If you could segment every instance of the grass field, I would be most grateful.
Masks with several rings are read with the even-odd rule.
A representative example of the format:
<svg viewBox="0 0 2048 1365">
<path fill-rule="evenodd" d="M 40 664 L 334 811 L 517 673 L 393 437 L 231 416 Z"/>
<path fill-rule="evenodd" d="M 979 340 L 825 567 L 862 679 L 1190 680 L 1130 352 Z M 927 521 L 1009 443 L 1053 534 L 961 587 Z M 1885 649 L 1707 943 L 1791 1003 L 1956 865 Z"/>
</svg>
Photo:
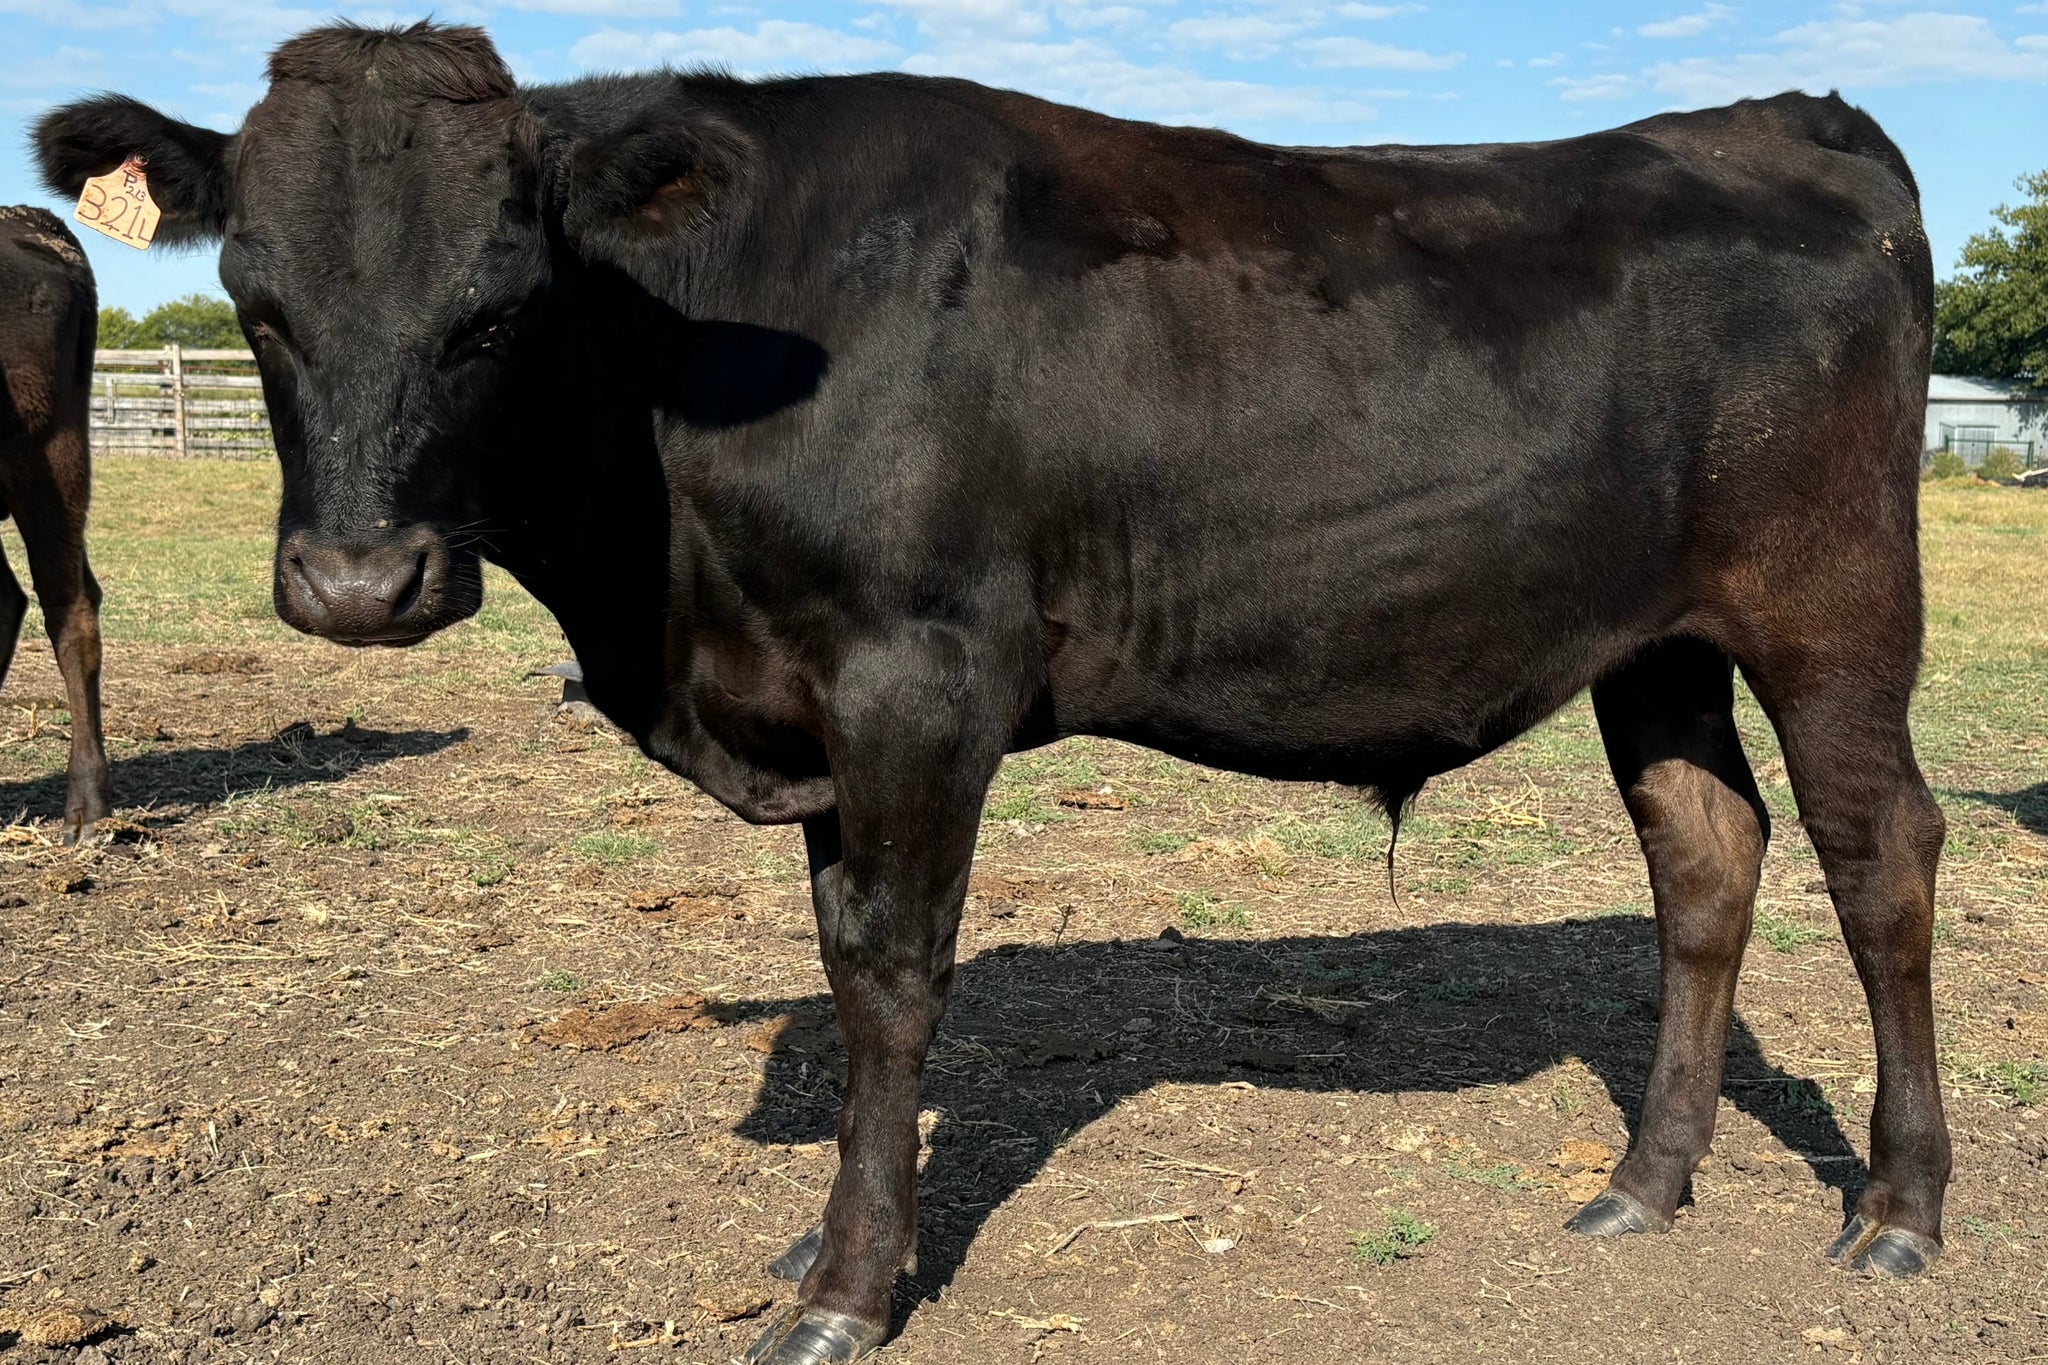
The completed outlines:
<svg viewBox="0 0 2048 1365">
<path fill-rule="evenodd" d="M 1508 749 L 1431 785 L 1404 830 L 1389 900 L 1384 819 L 1347 790 L 1242 779 L 1107 742 L 1075 741 L 1011 760 L 991 796 L 962 943 L 962 986 L 932 1061 L 923 1253 L 894 1360 L 1445 1360 L 2043 1359 L 2048 1322 L 2048 495 L 1957 481 L 1924 489 L 1929 638 L 1915 736 L 1950 823 L 1938 928 L 1937 1003 L 1957 1156 L 1946 1261 L 1926 1283 L 1866 1284 L 1819 1261 L 1860 1176 L 1872 1084 L 1869 1025 L 1766 723 L 1745 696 L 1742 728 L 1777 824 L 1740 1000 L 1719 1140 L 1673 1236 L 1591 1245 L 1555 1227 L 1622 1148 L 1655 1028 L 1655 952 L 1644 874 L 1583 699 Z M 119 1320 L 103 1349 L 118 1361 L 604 1360 L 623 1350 L 720 1361 L 751 1337 L 777 1287 L 759 1267 L 813 1217 L 830 1179 L 839 1064 L 792 831 L 747 829 L 612 737 L 558 721 L 534 669 L 565 653 L 546 614 L 496 574 L 480 617 L 409 652 L 347 652 L 290 633 L 269 608 L 273 466 L 107 459 L 98 470 L 92 554 L 106 590 L 107 699 L 121 837 L 77 854 L 53 846 L 67 721 L 49 652 L 32 624 L 0 706 L 0 1029 L 0 1312 L 74 1301 Z"/>
</svg>

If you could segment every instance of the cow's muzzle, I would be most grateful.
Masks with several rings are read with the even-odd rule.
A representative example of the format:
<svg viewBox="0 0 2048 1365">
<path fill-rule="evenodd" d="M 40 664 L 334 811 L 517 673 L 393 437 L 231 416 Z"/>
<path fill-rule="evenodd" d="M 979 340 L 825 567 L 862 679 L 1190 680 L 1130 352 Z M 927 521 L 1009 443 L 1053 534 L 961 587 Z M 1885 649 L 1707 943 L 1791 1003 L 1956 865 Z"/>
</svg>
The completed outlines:
<svg viewBox="0 0 2048 1365">
<path fill-rule="evenodd" d="M 274 598 L 279 617 L 296 629 L 348 645 L 410 645 L 474 613 L 481 603 L 481 577 L 475 554 L 451 551 L 443 537 L 429 527 L 417 526 L 343 537 L 307 531 L 289 532 L 280 539 L 275 565 Z"/>
</svg>

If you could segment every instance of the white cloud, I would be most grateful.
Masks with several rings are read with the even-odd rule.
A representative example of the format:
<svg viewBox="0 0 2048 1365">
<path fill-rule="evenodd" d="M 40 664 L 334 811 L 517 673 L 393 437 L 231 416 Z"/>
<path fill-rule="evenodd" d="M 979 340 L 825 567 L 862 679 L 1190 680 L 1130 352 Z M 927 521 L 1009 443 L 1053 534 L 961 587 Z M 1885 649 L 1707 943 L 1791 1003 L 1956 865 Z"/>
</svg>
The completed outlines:
<svg viewBox="0 0 2048 1365">
<path fill-rule="evenodd" d="M 104 55 L 96 50 L 61 45 L 53 53 L 31 57 L 25 60 L 13 59 L 0 64 L 0 88 L 35 90 L 61 87 L 103 84 L 107 70 Z"/>
<path fill-rule="evenodd" d="M 245 109 L 260 101 L 268 91 L 266 86 L 252 82 L 196 83 L 188 87 L 193 94 L 225 102 Z"/>
<path fill-rule="evenodd" d="M 219 27 L 232 26 L 243 33 L 255 28 L 284 37 L 332 21 L 332 14 L 326 10 L 294 8 L 261 0 L 154 0 L 157 7 L 175 16 L 200 20 Z"/>
<path fill-rule="evenodd" d="M 941 48 L 909 57 L 902 66 L 914 72 L 959 76 L 1126 116 L 1172 123 L 1254 128 L 1263 123 L 1311 122 L 1321 124 L 1360 125 L 1377 118 L 1377 107 L 1356 92 L 1311 88 L 1282 88 L 1247 82 L 1210 79 L 1177 67 L 1136 65 L 1097 39 L 1080 39 L 1066 43 L 998 42 Z"/>
<path fill-rule="evenodd" d="M 659 65 L 728 65 L 742 72 L 759 74 L 795 70 L 840 70 L 867 69 L 891 63 L 902 54 L 896 46 L 885 41 L 796 22 L 765 19 L 751 31 L 725 27 L 676 32 L 636 33 L 604 29 L 580 39 L 571 49 L 571 60 L 584 69 L 637 70 Z"/>
<path fill-rule="evenodd" d="M 1639 78 L 1625 74 L 1613 73 L 1581 78 L 1554 78 L 1547 84 L 1560 90 L 1560 98 L 1571 102 L 1594 101 L 1621 98 L 1636 94 L 1644 84 Z"/>
<path fill-rule="evenodd" d="M 1307 26 L 1300 22 L 1287 22 L 1254 15 L 1240 15 L 1178 20 L 1166 29 L 1168 40 L 1178 46 L 1216 49 L 1226 56 L 1241 60 L 1269 57 L 1278 51 L 1283 40 L 1303 30 Z"/>
<path fill-rule="evenodd" d="M 680 0 L 498 0 L 504 7 L 517 11 L 600 18 L 667 18 L 680 13 L 683 7 Z"/>
<path fill-rule="evenodd" d="M 74 0 L 0 0 L 0 15 L 16 15 L 63 27 L 86 30 L 111 29 L 153 23 L 157 17 L 146 0 L 134 0 L 120 5 L 100 6 L 78 3 Z"/>
<path fill-rule="evenodd" d="M 2027 37 L 2009 45 L 1982 16 L 1916 12 L 1890 20 L 1838 19 L 1813 22 L 1782 31 L 1774 40 L 1776 51 L 1723 58 L 1693 58 L 1657 64 L 1647 74 L 1658 91 L 1688 103 L 1719 103 L 1746 96 L 1774 94 L 1790 88 L 1821 90 L 1837 87 L 1891 86 L 1948 79 L 2048 81 L 2048 51 Z"/>
<path fill-rule="evenodd" d="M 1444 70 L 1463 61 L 1463 53 L 1435 54 L 1383 44 L 1355 37 L 1334 36 L 1300 41 L 1296 47 L 1312 65 L 1323 67 L 1369 68 L 1414 71 Z"/>
<path fill-rule="evenodd" d="M 1056 7 L 1060 20 L 1072 28 L 1087 30 L 1112 29 L 1130 29 L 1152 17 L 1147 10 L 1138 6 L 1123 4 L 1095 5 L 1064 0 Z"/>
<path fill-rule="evenodd" d="M 1546 56 L 1532 58 L 1526 63 L 1529 67 L 1539 69 L 1556 67 L 1564 64 L 1567 59 L 1563 53 L 1554 52 Z"/>
<path fill-rule="evenodd" d="M 1045 0 L 885 0 L 889 7 L 914 16 L 921 32 L 934 35 L 974 34 L 1031 37 L 1047 32 L 1049 25 Z"/>
<path fill-rule="evenodd" d="M 1728 5 L 1709 2 L 1701 11 L 1667 20 L 1643 24 L 1635 30 L 1641 36 L 1658 39 L 1671 39 L 1696 37 L 1712 28 L 1730 21 L 1735 17 L 1736 11 Z"/>
</svg>

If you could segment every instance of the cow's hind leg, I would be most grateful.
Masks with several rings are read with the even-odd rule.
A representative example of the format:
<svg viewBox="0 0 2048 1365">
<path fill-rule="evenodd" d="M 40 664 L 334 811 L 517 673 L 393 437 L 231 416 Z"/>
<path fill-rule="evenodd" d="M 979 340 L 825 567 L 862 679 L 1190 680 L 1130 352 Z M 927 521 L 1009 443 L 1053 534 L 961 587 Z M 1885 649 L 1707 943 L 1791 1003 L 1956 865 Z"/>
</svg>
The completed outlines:
<svg viewBox="0 0 2048 1365">
<path fill-rule="evenodd" d="M 1732 663 L 1720 650 L 1697 641 L 1678 640 L 1656 645 L 1594 689 L 1593 696 L 1609 761 L 1647 858 L 1657 921 L 1661 971 L 1661 1016 L 1639 1124 L 1608 1188 L 1568 1220 L 1567 1228 L 1595 1236 L 1668 1229 L 1693 1170 L 1710 1146 L 1720 1094 L 1727 1029 L 1769 829 L 1768 817 L 1740 743 L 1732 715 Z"/>
<path fill-rule="evenodd" d="M 1908 705 L 1918 654 L 1916 594 L 1901 590 L 1829 615 L 1843 627 L 1799 633 L 1800 647 L 1762 650 L 1742 665 L 1778 731 L 1802 822 L 1816 849 L 1852 960 L 1863 984 L 1875 1034 L 1877 1085 L 1871 1128 L 1869 1179 L 1848 1225 L 1829 1249 L 1830 1257 L 1859 1271 L 1909 1277 L 1930 1268 L 1940 1255 L 1942 1206 L 1952 1160 L 1939 1086 L 1931 987 L 1935 878 L 1946 822 L 1917 768 L 1908 727 Z"/>
</svg>

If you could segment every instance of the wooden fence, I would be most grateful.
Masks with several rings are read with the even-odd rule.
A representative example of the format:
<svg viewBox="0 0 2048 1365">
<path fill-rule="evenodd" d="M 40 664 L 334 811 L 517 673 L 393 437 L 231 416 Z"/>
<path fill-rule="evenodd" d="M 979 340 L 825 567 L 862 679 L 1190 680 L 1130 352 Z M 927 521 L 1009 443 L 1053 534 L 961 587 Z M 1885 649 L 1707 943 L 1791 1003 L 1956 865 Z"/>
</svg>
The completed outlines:
<svg viewBox="0 0 2048 1365">
<path fill-rule="evenodd" d="M 102 349 L 96 352 L 90 418 L 91 438 L 95 453 L 147 454 L 160 456 L 265 459 L 275 452 L 253 355 L 249 351 L 185 349 L 175 345 L 153 350 Z"/>
</svg>

